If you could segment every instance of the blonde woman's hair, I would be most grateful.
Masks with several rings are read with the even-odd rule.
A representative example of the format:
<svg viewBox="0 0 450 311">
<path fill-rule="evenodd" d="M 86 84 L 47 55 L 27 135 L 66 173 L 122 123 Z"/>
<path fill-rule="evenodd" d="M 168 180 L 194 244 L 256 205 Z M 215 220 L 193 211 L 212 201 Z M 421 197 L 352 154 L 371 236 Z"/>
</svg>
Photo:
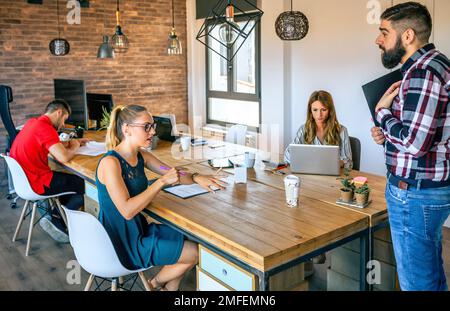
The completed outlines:
<svg viewBox="0 0 450 311">
<path fill-rule="evenodd" d="M 341 126 L 338 121 L 336 116 L 336 112 L 332 96 L 329 92 L 321 90 L 312 93 L 309 99 L 307 113 L 307 120 L 305 126 L 304 140 L 306 144 L 313 144 L 316 134 L 317 125 L 313 117 L 312 112 L 312 104 L 317 101 L 323 104 L 329 111 L 328 119 L 326 121 L 324 137 L 324 143 L 327 145 L 340 145 L 341 140 L 340 135 L 341 130 Z"/>
<path fill-rule="evenodd" d="M 148 112 L 146 108 L 142 106 L 136 105 L 130 105 L 124 106 L 116 106 L 111 113 L 109 125 L 107 129 L 106 142 L 107 149 L 110 150 L 114 149 L 123 139 L 122 125 L 132 123 L 140 114 L 144 112 Z"/>
</svg>

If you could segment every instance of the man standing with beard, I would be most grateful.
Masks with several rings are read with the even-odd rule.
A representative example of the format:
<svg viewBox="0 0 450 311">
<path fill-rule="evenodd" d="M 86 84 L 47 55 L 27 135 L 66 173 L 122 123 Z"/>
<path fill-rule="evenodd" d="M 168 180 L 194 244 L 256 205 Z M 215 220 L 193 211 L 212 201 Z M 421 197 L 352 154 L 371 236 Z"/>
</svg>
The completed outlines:
<svg viewBox="0 0 450 311">
<path fill-rule="evenodd" d="M 38 194 L 45 195 L 49 195 L 67 192 L 74 192 L 77 194 L 64 196 L 60 197 L 60 202 L 68 208 L 73 210 L 78 209 L 83 206 L 84 182 L 80 177 L 70 174 L 52 171 L 48 164 L 48 155 L 49 153 L 57 160 L 61 162 L 68 162 L 74 157 L 81 144 L 85 144 L 86 139 L 74 140 L 67 142 L 61 142 L 58 135 L 57 131 L 63 127 L 71 111 L 69 104 L 63 100 L 54 100 L 48 104 L 45 110 L 45 114 L 37 118 L 33 118 L 26 123 L 15 139 L 11 148 L 10 155 L 20 164 L 24 171 L 33 190 Z M 40 219 L 40 225 L 51 237 L 60 242 L 65 243 L 69 241 L 66 227 L 57 211 L 52 211 L 53 215 Z"/>
<path fill-rule="evenodd" d="M 386 161 L 388 173 L 386 196 L 392 238 L 397 265 L 398 275 L 402 290 L 447 290 L 442 257 L 442 227 L 450 212 L 450 110 L 449 103 L 450 81 L 449 59 L 437 50 L 434 45 L 428 43 L 432 29 L 432 19 L 426 7 L 418 3 L 408 2 L 387 9 L 381 16 L 380 34 L 375 42 L 382 51 L 382 63 L 389 70 L 402 63 L 403 80 L 391 86 L 376 107 L 376 116 L 381 128 L 372 128 L 372 136 L 377 144 L 385 144 Z"/>
</svg>

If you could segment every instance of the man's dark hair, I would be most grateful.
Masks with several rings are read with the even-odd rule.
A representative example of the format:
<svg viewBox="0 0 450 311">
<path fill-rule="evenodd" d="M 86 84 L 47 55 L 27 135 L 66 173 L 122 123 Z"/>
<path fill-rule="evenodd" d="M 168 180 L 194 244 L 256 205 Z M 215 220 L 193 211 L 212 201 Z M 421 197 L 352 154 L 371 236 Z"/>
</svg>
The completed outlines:
<svg viewBox="0 0 450 311">
<path fill-rule="evenodd" d="M 414 30 L 416 36 L 421 43 L 428 43 L 432 30 L 432 18 L 426 6 L 416 2 L 408 2 L 399 4 L 387 9 L 381 16 L 382 21 L 383 20 L 391 21 L 395 30 L 401 33 L 410 28 Z"/>
<path fill-rule="evenodd" d="M 45 113 L 51 113 L 59 109 L 61 109 L 65 111 L 66 113 L 70 115 L 71 113 L 71 109 L 69 104 L 65 100 L 61 99 L 56 99 L 52 101 L 46 106 Z"/>
</svg>

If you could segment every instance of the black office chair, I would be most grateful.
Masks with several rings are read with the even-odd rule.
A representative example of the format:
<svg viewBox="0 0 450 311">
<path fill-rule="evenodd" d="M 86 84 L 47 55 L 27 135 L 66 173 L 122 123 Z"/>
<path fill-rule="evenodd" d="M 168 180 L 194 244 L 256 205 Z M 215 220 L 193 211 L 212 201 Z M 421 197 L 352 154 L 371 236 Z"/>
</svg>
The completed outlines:
<svg viewBox="0 0 450 311">
<path fill-rule="evenodd" d="M 12 144 L 16 137 L 18 132 L 15 127 L 11 117 L 9 104 L 13 101 L 13 96 L 11 87 L 3 85 L 0 85 L 0 116 L 6 130 L 8 134 L 7 146 L 5 151 L 8 153 Z M 12 200 L 10 204 L 12 208 L 16 208 L 17 204 L 18 196 L 12 197 L 15 192 L 10 173 L 7 167 L 6 168 L 8 178 L 8 182 L 9 192 L 7 198 L 8 200 Z"/>
<path fill-rule="evenodd" d="M 353 169 L 358 171 L 360 170 L 360 166 L 361 148 L 361 144 L 359 139 L 354 137 L 350 137 L 349 136 L 352 153 Z"/>
</svg>

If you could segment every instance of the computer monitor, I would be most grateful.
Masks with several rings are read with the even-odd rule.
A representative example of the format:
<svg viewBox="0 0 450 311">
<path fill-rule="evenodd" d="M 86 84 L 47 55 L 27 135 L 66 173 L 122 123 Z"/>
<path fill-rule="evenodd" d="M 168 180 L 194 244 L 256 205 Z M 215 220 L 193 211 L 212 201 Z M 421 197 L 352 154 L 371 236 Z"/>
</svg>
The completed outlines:
<svg viewBox="0 0 450 311">
<path fill-rule="evenodd" d="M 89 128 L 88 127 L 88 122 L 87 105 L 85 85 L 84 81 L 81 80 L 54 79 L 54 89 L 55 99 L 63 99 L 68 102 L 71 108 L 71 113 L 65 123 L 75 126 L 79 126 L 85 129 Z"/>
<path fill-rule="evenodd" d="M 99 129 L 101 127 L 100 124 L 103 117 L 103 111 L 106 110 L 109 114 L 112 110 L 113 106 L 113 100 L 111 94 L 103 94 L 87 93 L 86 95 L 87 99 L 88 115 L 89 120 L 96 120 L 96 129 Z"/>
<path fill-rule="evenodd" d="M 153 121 L 157 124 L 156 129 L 156 135 L 159 139 L 168 141 L 172 142 L 176 140 L 176 136 L 172 136 L 172 128 L 173 126 L 170 117 L 153 116 Z"/>
</svg>

